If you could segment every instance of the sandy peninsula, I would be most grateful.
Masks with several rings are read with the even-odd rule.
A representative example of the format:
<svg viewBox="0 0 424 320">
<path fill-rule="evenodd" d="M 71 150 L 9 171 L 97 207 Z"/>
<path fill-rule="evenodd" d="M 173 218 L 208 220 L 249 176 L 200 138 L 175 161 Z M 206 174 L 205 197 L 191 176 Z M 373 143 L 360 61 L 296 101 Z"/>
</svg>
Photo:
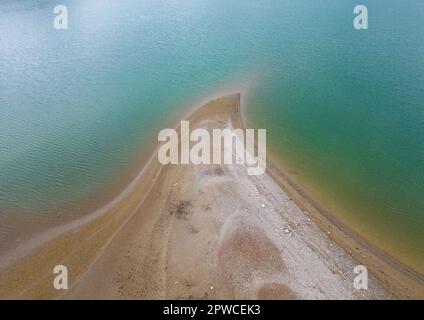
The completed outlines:
<svg viewBox="0 0 424 320">
<path fill-rule="evenodd" d="M 380 253 L 336 221 L 297 188 L 270 160 L 265 175 L 249 176 L 244 165 L 159 165 L 156 151 L 135 180 L 120 196 L 94 215 L 79 223 L 74 223 L 48 241 L 42 241 L 30 253 L 15 259 L 0 269 L 0 299 L 7 299 L 221 299 L 367 299 L 422 298 L 424 290 L 420 279 L 390 261 L 390 257 Z M 217 98 L 187 115 L 191 127 L 211 130 L 215 128 L 243 128 L 240 106 L 240 94 Z M 68 266 L 70 290 L 58 291 L 53 288 L 53 267 L 60 264 Z M 359 264 L 367 265 L 370 277 L 368 290 L 357 290 L 353 288 L 354 267 Z"/>
</svg>

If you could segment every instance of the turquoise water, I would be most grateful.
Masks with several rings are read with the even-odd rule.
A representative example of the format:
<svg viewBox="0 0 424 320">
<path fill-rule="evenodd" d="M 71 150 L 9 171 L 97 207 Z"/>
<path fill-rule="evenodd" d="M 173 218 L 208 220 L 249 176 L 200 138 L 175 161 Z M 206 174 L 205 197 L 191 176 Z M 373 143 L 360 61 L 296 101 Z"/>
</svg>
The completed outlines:
<svg viewBox="0 0 424 320">
<path fill-rule="evenodd" d="M 69 29 L 61 32 L 53 28 L 53 8 L 58 1 L 9 0 L 0 2 L 0 221 L 0 243 L 6 246 L 15 241 L 15 230 L 24 224 L 41 227 L 58 215 L 69 217 L 81 214 L 84 208 L 101 206 L 107 193 L 114 194 L 129 181 L 142 152 L 150 147 L 160 129 L 166 126 L 193 102 L 229 86 L 251 86 L 245 100 L 250 125 L 267 129 L 269 151 L 276 154 L 293 178 L 343 222 L 383 249 L 419 271 L 424 270 L 424 91 L 424 4 L 421 0 L 400 1 L 390 0 L 361 1 L 370 9 L 369 31 L 355 31 L 352 26 L 354 1 L 308 0 L 186 0 L 60 1 L 69 9 Z"/>
</svg>

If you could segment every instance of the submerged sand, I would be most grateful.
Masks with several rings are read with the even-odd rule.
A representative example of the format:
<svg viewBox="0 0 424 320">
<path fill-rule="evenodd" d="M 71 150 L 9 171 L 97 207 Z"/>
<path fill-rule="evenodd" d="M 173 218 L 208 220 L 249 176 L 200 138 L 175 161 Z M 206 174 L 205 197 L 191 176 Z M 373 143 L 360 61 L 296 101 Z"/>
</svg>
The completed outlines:
<svg viewBox="0 0 424 320">
<path fill-rule="evenodd" d="M 398 297 L 420 297 L 421 285 L 416 279 L 389 264 L 337 225 L 330 221 L 287 181 L 277 168 L 271 167 L 265 175 L 249 176 L 244 165 L 160 165 L 154 154 L 128 192 L 122 195 L 98 215 L 82 224 L 78 224 L 37 248 L 31 253 L 0 270 L 0 298 L 132 299 L 379 299 Z M 238 128 L 242 126 L 239 94 L 216 99 L 196 110 L 188 117 L 191 129 Z M 53 267 L 60 264 L 69 268 L 70 288 L 64 292 L 53 289 Z M 353 288 L 354 267 L 359 264 L 369 265 L 370 277 L 368 290 L 357 290 Z"/>
</svg>

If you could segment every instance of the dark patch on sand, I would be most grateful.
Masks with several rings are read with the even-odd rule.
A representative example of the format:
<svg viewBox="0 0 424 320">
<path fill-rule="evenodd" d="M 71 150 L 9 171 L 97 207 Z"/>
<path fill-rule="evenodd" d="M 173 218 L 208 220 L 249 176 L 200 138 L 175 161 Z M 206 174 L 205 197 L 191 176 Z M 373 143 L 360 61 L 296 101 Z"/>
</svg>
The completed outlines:
<svg viewBox="0 0 424 320">
<path fill-rule="evenodd" d="M 174 209 L 170 210 L 170 214 L 172 215 L 175 214 L 175 215 L 178 219 L 185 220 L 186 220 L 188 215 L 189 215 L 192 205 L 191 201 L 185 200 L 183 200 L 178 202 Z"/>
<path fill-rule="evenodd" d="M 202 172 L 203 175 L 218 176 L 225 176 L 225 173 L 223 169 L 220 165 L 216 165 L 211 167 L 210 167 Z"/>
</svg>

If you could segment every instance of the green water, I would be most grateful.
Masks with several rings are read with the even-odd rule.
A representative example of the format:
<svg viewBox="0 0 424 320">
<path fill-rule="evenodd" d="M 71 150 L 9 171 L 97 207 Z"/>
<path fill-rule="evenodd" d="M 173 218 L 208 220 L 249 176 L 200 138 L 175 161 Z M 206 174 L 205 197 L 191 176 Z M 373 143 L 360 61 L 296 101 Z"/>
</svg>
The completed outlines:
<svg viewBox="0 0 424 320">
<path fill-rule="evenodd" d="M 190 104 L 230 86 L 250 88 L 245 98 L 247 117 L 251 125 L 267 129 L 269 151 L 275 153 L 293 178 L 339 219 L 392 255 L 420 272 L 424 271 L 424 60 L 424 2 L 419 0 L 402 1 L 386 0 L 362 1 L 369 9 L 369 31 L 353 30 L 353 11 L 356 1 L 312 0 L 186 0 L 60 1 L 69 9 L 69 30 L 61 31 L 53 29 L 53 8 L 58 1 L 34 0 L 8 0 L 0 2 L 0 241 L 5 247 L 14 241 L 13 234 L 20 224 L 40 225 L 60 213 L 70 216 L 79 204 L 93 202 L 93 206 L 101 205 L 99 195 L 116 192 L 116 181 L 122 180 L 122 188 L 130 177 L 141 153 L 156 139 L 158 130 L 167 126 Z"/>
</svg>

